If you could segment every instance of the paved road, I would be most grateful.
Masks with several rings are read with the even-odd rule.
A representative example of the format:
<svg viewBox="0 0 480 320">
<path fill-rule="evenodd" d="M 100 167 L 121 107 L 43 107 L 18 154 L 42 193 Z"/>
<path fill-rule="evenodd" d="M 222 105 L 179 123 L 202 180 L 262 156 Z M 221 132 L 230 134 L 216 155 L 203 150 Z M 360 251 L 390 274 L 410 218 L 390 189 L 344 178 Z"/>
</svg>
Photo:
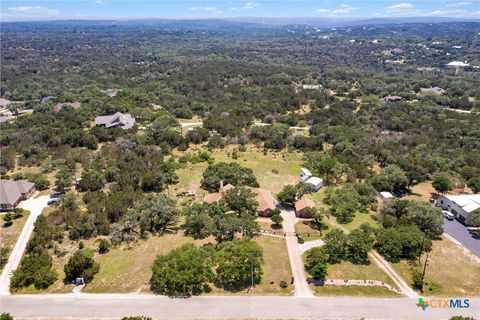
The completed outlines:
<svg viewBox="0 0 480 320">
<path fill-rule="evenodd" d="M 25 250 L 28 240 L 29 240 L 34 228 L 34 223 L 43 210 L 47 205 L 47 203 L 50 198 L 49 196 L 41 196 L 37 198 L 32 198 L 24 201 L 18 206 L 31 212 L 11 253 L 9 259 L 0 276 L 0 295 L 9 295 L 10 279 L 11 274 L 18 266 Z"/>
<path fill-rule="evenodd" d="M 145 295 L 104 295 L 71 294 L 67 295 L 17 295 L 0 297 L 0 309 L 9 313 L 18 318 L 52 319 L 65 318 L 118 319 L 124 316 L 141 315 L 160 319 L 223 319 L 227 318 L 244 319 L 358 319 L 362 318 L 373 319 L 419 319 L 426 320 L 447 319 L 454 315 L 477 317 L 480 313 L 480 297 L 470 298 L 470 307 L 466 309 L 457 309 L 443 308 L 423 310 L 416 306 L 417 299 L 409 298 L 364 298 L 342 297 L 322 297 L 308 298 L 255 296 L 245 297 L 195 297 L 187 299 L 173 299 L 161 296 Z"/>
<path fill-rule="evenodd" d="M 290 210 L 282 209 L 281 214 L 284 220 L 283 225 L 286 235 L 286 241 L 289 258 L 292 271 L 292 274 L 294 278 L 294 297 L 313 297 L 313 293 L 311 289 L 306 280 L 306 276 L 297 238 L 294 227 L 297 220 L 294 211 Z"/>
<path fill-rule="evenodd" d="M 449 221 L 451 220 L 444 219 L 444 232 L 452 237 L 459 242 L 473 253 L 479 257 L 480 257 L 480 238 L 476 237 L 471 233 L 470 233 L 466 227 L 456 220 Z"/>
</svg>

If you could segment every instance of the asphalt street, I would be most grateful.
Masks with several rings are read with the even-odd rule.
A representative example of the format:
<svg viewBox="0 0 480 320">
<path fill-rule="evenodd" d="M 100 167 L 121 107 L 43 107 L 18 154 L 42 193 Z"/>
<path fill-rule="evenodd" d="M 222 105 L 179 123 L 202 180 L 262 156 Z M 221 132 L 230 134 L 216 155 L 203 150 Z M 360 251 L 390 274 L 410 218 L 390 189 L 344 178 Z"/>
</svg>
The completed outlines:
<svg viewBox="0 0 480 320">
<path fill-rule="evenodd" d="M 364 318 L 369 319 L 447 319 L 455 315 L 460 315 L 478 318 L 480 314 L 480 297 L 470 298 L 470 308 L 428 308 L 424 311 L 416 305 L 419 300 L 412 298 L 365 298 L 343 297 L 270 297 L 262 296 L 240 297 L 212 296 L 196 297 L 185 299 L 177 299 L 160 296 L 146 295 L 121 295 L 70 294 L 66 295 L 17 295 L 0 297 L 0 310 L 10 312 L 14 317 L 21 318 L 49 319 L 56 318 L 110 319 L 115 318 L 119 319 L 124 316 L 142 315 L 160 319 L 222 319 L 226 318 L 245 319 L 356 319 Z"/>
</svg>

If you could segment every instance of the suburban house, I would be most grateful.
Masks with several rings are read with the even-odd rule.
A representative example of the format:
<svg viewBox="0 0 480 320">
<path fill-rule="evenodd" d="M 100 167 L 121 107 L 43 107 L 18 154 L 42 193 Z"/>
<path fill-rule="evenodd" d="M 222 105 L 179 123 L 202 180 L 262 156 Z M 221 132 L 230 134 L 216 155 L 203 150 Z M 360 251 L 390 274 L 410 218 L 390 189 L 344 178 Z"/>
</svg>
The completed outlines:
<svg viewBox="0 0 480 320">
<path fill-rule="evenodd" d="M 78 110 L 81 106 L 81 103 L 79 102 L 75 102 L 73 103 L 58 103 L 53 106 L 53 108 L 55 112 L 59 112 L 61 110 L 66 107 L 70 107 L 76 110 L 77 108 Z"/>
<path fill-rule="evenodd" d="M 311 218 L 311 215 L 308 214 L 305 209 L 315 207 L 315 203 L 311 199 L 305 198 L 301 198 L 295 202 L 295 212 L 297 217 L 304 218 Z"/>
<path fill-rule="evenodd" d="M 399 96 L 390 95 L 383 98 L 384 103 L 385 102 L 397 102 L 403 100 L 403 98 Z"/>
<path fill-rule="evenodd" d="M 271 216 L 272 211 L 275 209 L 277 202 L 273 196 L 270 190 L 259 188 L 245 187 L 250 189 L 253 194 L 255 194 L 255 199 L 258 203 L 257 208 L 257 212 L 259 216 Z M 222 187 L 221 187 L 219 192 L 215 193 L 210 193 L 204 197 L 204 201 L 208 203 L 218 202 L 222 197 L 224 193 L 231 189 L 236 188 L 232 184 L 228 184 Z"/>
<path fill-rule="evenodd" d="M 98 126 L 103 126 L 106 128 L 116 128 L 116 127 L 124 129 L 129 129 L 133 127 L 135 123 L 135 119 L 129 114 L 124 114 L 120 112 L 116 112 L 116 113 L 112 115 L 100 116 L 96 117 L 95 120 L 95 124 Z"/>
<path fill-rule="evenodd" d="M 470 224 L 470 219 L 473 213 L 480 210 L 480 194 L 463 194 L 461 195 L 448 195 L 442 196 L 437 199 L 437 203 L 444 209 L 454 214 L 457 219 L 461 222 L 465 224 Z"/>
<path fill-rule="evenodd" d="M 441 95 L 445 93 L 447 91 L 442 88 L 438 87 L 431 87 L 429 88 L 420 88 L 420 93 L 425 94 L 432 93 L 437 95 Z"/>
<path fill-rule="evenodd" d="M 310 184 L 312 187 L 312 191 L 316 192 L 317 191 L 323 186 L 323 179 L 322 179 L 318 177 L 314 177 L 310 171 L 306 168 L 302 168 L 301 170 L 300 177 L 300 182 L 303 183 Z"/>
<path fill-rule="evenodd" d="M 13 210 L 22 200 L 26 200 L 34 193 L 35 189 L 35 184 L 24 180 L 18 180 L 16 181 L 12 180 L 8 180 L 0 179 L 0 210 L 3 211 Z"/>
<path fill-rule="evenodd" d="M 466 60 L 465 62 L 459 61 L 453 61 L 449 63 L 445 66 L 461 67 L 465 67 L 469 66 L 469 65 Z"/>
</svg>

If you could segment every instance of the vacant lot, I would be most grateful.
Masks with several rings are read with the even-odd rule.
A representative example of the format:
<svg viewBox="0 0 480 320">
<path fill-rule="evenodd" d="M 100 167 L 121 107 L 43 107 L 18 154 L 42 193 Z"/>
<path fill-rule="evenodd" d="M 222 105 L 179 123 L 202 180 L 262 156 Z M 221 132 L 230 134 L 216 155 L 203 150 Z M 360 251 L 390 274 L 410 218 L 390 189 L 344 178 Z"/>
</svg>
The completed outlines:
<svg viewBox="0 0 480 320">
<path fill-rule="evenodd" d="M 211 295 L 230 295 L 234 294 L 239 295 L 245 295 L 249 294 L 256 295 L 289 295 L 292 293 L 293 287 L 290 283 L 291 276 L 291 271 L 285 239 L 266 236 L 260 236 L 255 239 L 263 249 L 263 256 L 264 260 L 262 282 L 251 290 L 245 290 L 235 293 L 227 292 L 218 288 L 212 287 Z M 280 281 L 287 281 L 288 287 L 284 289 L 279 286 Z"/>
<path fill-rule="evenodd" d="M 311 286 L 314 291 L 315 295 L 322 296 L 360 296 L 383 297 L 400 297 L 399 295 L 391 291 L 381 287 L 373 287 L 351 286 Z"/>
<path fill-rule="evenodd" d="M 425 278 L 425 294 L 449 296 L 454 295 L 480 295 L 480 263 L 479 258 L 474 256 L 467 250 L 461 246 L 443 237 L 443 240 L 433 241 L 433 248 L 429 255 L 429 263 L 427 267 Z M 400 263 L 392 264 L 395 269 L 408 283 L 412 283 L 412 270 L 422 271 L 423 263 L 425 260 L 425 254 L 422 258 L 422 265 L 420 266 L 417 261 L 409 262 L 403 259 Z"/>
<path fill-rule="evenodd" d="M 245 152 L 237 152 L 239 158 L 235 159 L 232 158 L 232 152 L 238 148 L 229 146 L 222 150 L 214 150 L 211 155 L 214 159 L 216 163 L 221 162 L 235 162 L 245 167 L 252 169 L 261 187 L 271 190 L 275 194 L 282 190 L 284 185 L 297 183 L 301 167 L 301 154 L 297 152 L 269 152 L 264 156 L 263 151 L 250 144 Z M 202 178 L 202 174 L 208 165 L 205 161 L 204 163 L 193 164 L 189 163 L 183 168 L 178 170 L 179 179 L 179 183 L 171 187 L 171 195 L 175 194 L 179 191 L 196 190 L 198 197 L 202 197 L 206 193 L 200 187 L 200 182 Z M 193 154 L 198 150 L 204 150 L 192 148 L 188 152 Z M 184 152 L 176 155 L 181 156 Z"/>
</svg>

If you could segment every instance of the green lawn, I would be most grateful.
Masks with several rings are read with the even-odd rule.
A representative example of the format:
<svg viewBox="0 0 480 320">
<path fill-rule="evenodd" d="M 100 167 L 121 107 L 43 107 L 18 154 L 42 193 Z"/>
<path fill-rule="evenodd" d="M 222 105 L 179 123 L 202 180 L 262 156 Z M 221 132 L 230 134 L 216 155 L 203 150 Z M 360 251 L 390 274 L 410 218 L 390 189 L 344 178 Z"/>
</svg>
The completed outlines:
<svg viewBox="0 0 480 320">
<path fill-rule="evenodd" d="M 328 271 L 327 278 L 332 279 L 355 280 L 377 280 L 382 281 L 394 287 L 396 287 L 392 279 L 381 269 L 376 264 L 372 262 L 367 265 L 356 265 L 346 261 L 342 261 L 341 263 L 328 266 Z"/>
<path fill-rule="evenodd" d="M 429 263 L 427 267 L 425 278 L 425 294 L 445 296 L 457 295 L 476 296 L 480 295 L 480 262 L 473 255 L 464 248 L 445 238 L 442 240 L 434 241 L 432 250 L 429 255 Z M 408 283 L 412 283 L 412 270 L 422 271 L 423 262 L 425 261 L 425 255 L 422 258 L 422 266 L 418 265 L 417 261 L 411 262 L 404 260 L 398 263 L 392 264 L 394 268 Z"/>
<path fill-rule="evenodd" d="M 377 228 L 379 224 L 375 221 L 373 217 L 374 217 L 372 213 L 368 214 L 364 213 L 356 212 L 355 216 L 352 222 L 345 224 L 340 224 L 340 226 L 350 231 L 357 228 L 363 224 L 364 223 L 366 223 L 375 228 Z M 335 219 L 335 217 L 330 217 L 330 219 Z"/>
<path fill-rule="evenodd" d="M 277 152 L 268 152 L 267 155 L 253 145 L 249 145 L 246 152 L 238 152 L 238 158 L 234 160 L 231 156 L 231 152 L 237 147 L 229 146 L 222 150 L 213 150 L 212 155 L 216 163 L 221 162 L 236 162 L 243 166 L 252 169 L 261 187 L 271 190 L 275 194 L 282 190 L 284 184 L 297 184 L 302 162 L 302 153 L 294 152 L 289 153 L 285 151 Z M 200 183 L 202 175 L 208 164 L 204 163 L 193 164 L 189 163 L 183 168 L 177 170 L 179 177 L 179 183 L 171 187 L 171 195 L 175 195 L 179 191 L 186 191 L 192 189 L 197 191 L 197 198 L 200 199 L 205 195 L 204 191 L 200 189 Z M 193 147 L 187 151 L 193 153 L 203 149 L 197 147 Z M 180 156 L 185 153 L 178 153 L 175 155 Z M 271 172 L 274 168 L 278 173 Z"/>
</svg>

